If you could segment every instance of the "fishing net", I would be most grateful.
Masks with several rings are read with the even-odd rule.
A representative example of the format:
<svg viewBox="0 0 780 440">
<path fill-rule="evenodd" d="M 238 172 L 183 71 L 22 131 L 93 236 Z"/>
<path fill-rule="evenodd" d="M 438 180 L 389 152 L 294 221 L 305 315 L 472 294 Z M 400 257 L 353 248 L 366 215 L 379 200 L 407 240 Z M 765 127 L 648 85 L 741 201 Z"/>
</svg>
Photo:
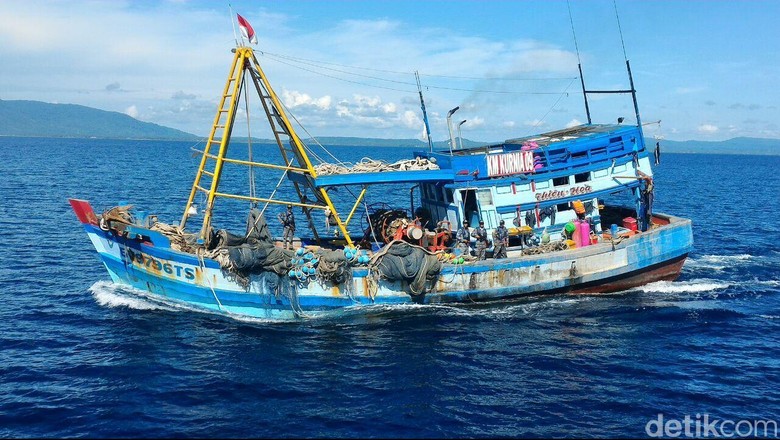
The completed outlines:
<svg viewBox="0 0 780 440">
<path fill-rule="evenodd" d="M 375 255 L 372 261 L 372 271 L 378 273 L 382 278 L 392 281 L 401 280 L 409 283 L 410 295 L 415 296 L 425 293 L 427 283 L 436 280 L 441 270 L 442 265 L 437 256 L 418 246 L 401 241 L 394 241 L 386 246 L 382 251 Z"/>
</svg>

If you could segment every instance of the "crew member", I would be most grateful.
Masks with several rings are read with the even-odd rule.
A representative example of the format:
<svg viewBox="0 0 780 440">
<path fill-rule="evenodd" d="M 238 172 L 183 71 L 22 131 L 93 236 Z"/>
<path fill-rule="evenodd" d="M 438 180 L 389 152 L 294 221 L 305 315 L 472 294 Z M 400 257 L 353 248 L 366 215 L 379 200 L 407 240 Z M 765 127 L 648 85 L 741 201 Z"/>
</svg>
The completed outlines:
<svg viewBox="0 0 780 440">
<path fill-rule="evenodd" d="M 498 228 L 493 231 L 494 249 L 493 255 L 495 259 L 501 259 L 507 257 L 508 237 L 508 230 L 505 226 L 505 221 L 501 220 Z"/>
<path fill-rule="evenodd" d="M 292 205 L 288 205 L 286 212 L 281 213 L 277 216 L 284 228 L 283 237 L 283 244 L 285 249 L 293 250 L 293 240 L 295 229 L 295 220 L 294 215 L 292 209 Z M 289 242 L 289 248 L 287 247 Z"/>
<path fill-rule="evenodd" d="M 641 197 L 639 218 L 641 223 L 640 228 L 641 231 L 646 231 L 652 226 L 652 209 L 654 198 L 654 185 L 652 177 L 637 169 L 638 178 L 641 180 L 640 191 Z"/>
<path fill-rule="evenodd" d="M 470 242 L 471 232 L 469 228 L 469 223 L 467 220 L 463 220 L 463 225 L 456 233 L 456 249 L 459 249 L 461 251 L 461 255 L 468 256 L 470 255 Z"/>
<path fill-rule="evenodd" d="M 479 226 L 471 232 L 471 236 L 476 239 L 475 252 L 476 250 L 476 256 L 478 260 L 486 260 L 486 249 L 488 246 L 488 235 L 486 230 L 484 227 L 484 221 L 479 220 Z"/>
</svg>

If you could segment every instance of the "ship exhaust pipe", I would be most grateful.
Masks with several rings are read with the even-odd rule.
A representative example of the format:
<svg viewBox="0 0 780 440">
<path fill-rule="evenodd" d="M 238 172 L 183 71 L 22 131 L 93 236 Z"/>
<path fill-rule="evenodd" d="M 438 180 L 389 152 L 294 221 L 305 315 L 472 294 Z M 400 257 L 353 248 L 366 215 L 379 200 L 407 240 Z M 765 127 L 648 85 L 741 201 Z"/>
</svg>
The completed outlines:
<svg viewBox="0 0 780 440">
<path fill-rule="evenodd" d="M 450 153 L 452 157 L 452 151 L 455 145 L 455 139 L 453 131 L 451 119 L 452 115 L 453 114 L 459 109 L 459 105 L 449 111 L 446 118 L 450 137 Z"/>
</svg>

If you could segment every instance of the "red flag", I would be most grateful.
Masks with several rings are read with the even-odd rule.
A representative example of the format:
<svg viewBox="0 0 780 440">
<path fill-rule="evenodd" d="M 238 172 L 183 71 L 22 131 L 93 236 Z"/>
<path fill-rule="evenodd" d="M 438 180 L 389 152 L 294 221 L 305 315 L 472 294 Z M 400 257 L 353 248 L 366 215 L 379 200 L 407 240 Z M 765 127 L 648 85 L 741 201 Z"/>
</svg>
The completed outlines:
<svg viewBox="0 0 780 440">
<path fill-rule="evenodd" d="M 252 27 L 248 21 L 241 16 L 242 15 L 237 14 L 238 24 L 239 22 L 239 27 L 244 38 L 246 38 L 250 43 L 257 44 L 258 41 L 255 33 Z"/>
</svg>

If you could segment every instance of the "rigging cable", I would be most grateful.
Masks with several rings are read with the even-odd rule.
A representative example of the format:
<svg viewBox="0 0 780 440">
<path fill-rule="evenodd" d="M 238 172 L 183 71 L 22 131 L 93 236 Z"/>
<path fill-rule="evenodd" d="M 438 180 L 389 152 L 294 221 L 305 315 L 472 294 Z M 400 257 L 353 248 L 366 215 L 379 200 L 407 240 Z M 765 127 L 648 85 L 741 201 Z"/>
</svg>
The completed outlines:
<svg viewBox="0 0 780 440">
<path fill-rule="evenodd" d="M 313 70 L 298 65 L 283 61 L 277 58 L 275 59 L 271 56 L 274 61 L 283 64 L 318 75 L 349 83 L 370 87 L 406 93 L 416 93 L 416 89 L 412 91 L 403 89 L 377 85 L 347 79 Z M 426 88 L 433 89 L 459 91 L 479 93 L 514 94 L 529 95 L 557 95 L 559 92 L 531 92 L 513 91 L 491 90 L 470 89 L 462 88 L 426 85 Z M 383 81 L 395 83 L 403 85 L 415 86 L 417 84 L 403 81 L 385 79 L 371 76 L 358 74 L 320 66 L 317 66 L 324 69 L 331 70 L 341 73 L 352 75 Z"/>
<path fill-rule="evenodd" d="M 262 52 L 263 55 L 267 55 L 272 57 L 276 57 L 313 66 L 327 68 L 323 65 L 330 65 L 347 68 L 360 70 L 364 70 L 402 75 L 409 75 L 410 72 L 371 68 L 367 67 L 347 65 L 323 61 L 319 61 L 268 52 Z M 567 80 L 571 79 L 570 77 L 530 78 L 512 78 L 490 77 L 475 77 L 429 74 L 423 74 L 420 76 L 454 79 L 479 80 L 485 79 L 490 80 L 521 81 Z M 383 78 L 367 76 L 335 69 L 328 69 L 358 76 L 363 76 L 384 81 L 392 81 Z"/>
<path fill-rule="evenodd" d="M 613 4 L 616 15 L 616 18 L 622 46 L 624 56 L 624 60 L 628 61 L 627 60 L 627 56 L 624 41 L 622 32 L 622 28 L 620 24 L 620 21 L 616 4 L 616 0 L 613 0 Z"/>
<path fill-rule="evenodd" d="M 577 41 L 575 29 L 573 23 L 572 13 L 571 10 L 570 2 L 571 1 L 567 0 L 567 4 L 572 32 L 575 46 L 575 50 L 577 54 L 578 62 L 578 64 L 581 64 L 580 54 Z"/>
<path fill-rule="evenodd" d="M 537 123 L 536 123 L 531 127 L 534 128 L 538 127 L 544 120 L 552 111 L 556 107 L 563 97 L 568 96 L 568 92 L 567 92 L 569 88 L 574 82 L 577 78 L 573 78 L 570 82 L 564 91 L 553 104 Z M 530 131 L 528 134 L 531 135 Z"/>
<path fill-rule="evenodd" d="M 250 122 L 250 111 L 249 100 L 248 85 L 244 78 L 242 80 L 244 91 L 245 113 L 246 117 L 248 150 L 249 172 L 249 189 L 250 197 L 256 197 L 255 184 L 254 168 L 252 164 L 253 158 L 252 140 Z M 252 200 L 250 203 L 250 208 L 256 207 L 258 202 Z"/>
</svg>

